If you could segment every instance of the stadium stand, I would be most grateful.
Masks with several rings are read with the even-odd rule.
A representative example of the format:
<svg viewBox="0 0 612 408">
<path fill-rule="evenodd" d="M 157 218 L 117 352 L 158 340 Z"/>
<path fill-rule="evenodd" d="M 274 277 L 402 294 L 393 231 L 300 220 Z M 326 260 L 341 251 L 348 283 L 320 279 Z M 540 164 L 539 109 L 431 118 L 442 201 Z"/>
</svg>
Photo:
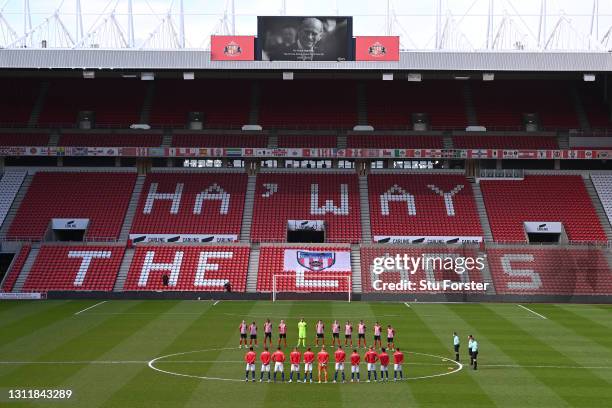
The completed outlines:
<svg viewBox="0 0 612 408">
<path fill-rule="evenodd" d="M 90 220 L 85 236 L 86 240 L 117 240 L 134 186 L 137 173 L 70 172 L 37 172 L 6 235 L 12 239 L 41 240 L 49 228 L 50 221 L 54 218 L 86 218 Z"/>
<path fill-rule="evenodd" d="M 371 174 L 368 178 L 371 229 L 373 236 L 435 236 L 458 237 L 482 237 L 482 231 L 470 182 L 463 175 L 443 174 Z"/>
<path fill-rule="evenodd" d="M 250 248 L 247 246 L 173 246 L 137 246 L 124 287 L 124 291 L 170 290 L 179 291 L 223 291 L 226 281 L 230 283 L 232 292 L 245 292 Z M 167 273 L 169 280 L 168 286 L 164 286 L 162 277 Z"/>
<path fill-rule="evenodd" d="M 70 133 L 61 135 L 58 144 L 60 146 L 75 146 L 98 147 L 159 147 L 162 143 L 162 134 L 140 133 L 112 134 L 99 134 L 95 133 L 81 134 L 76 134 Z"/>
<path fill-rule="evenodd" d="M 3 281 L 0 290 L 2 292 L 11 292 L 18 278 L 27 259 L 31 249 L 31 245 L 23 245 L 17 254 L 16 254 L 11 267 Z"/>
<path fill-rule="evenodd" d="M 350 248 L 343 246 L 302 246 L 280 245 L 276 246 L 262 246 L 260 250 L 259 265 L 257 280 L 257 292 L 271 292 L 273 288 L 273 275 L 282 274 L 278 276 L 276 290 L 284 292 L 349 292 L 349 280 L 345 278 L 339 279 L 334 279 L 334 275 L 348 277 L 352 275 L 349 263 L 345 270 L 338 270 L 337 265 L 332 264 L 333 272 L 329 271 L 330 267 L 319 271 L 319 267 L 313 267 L 309 260 L 302 261 L 304 265 L 308 265 L 311 269 L 305 267 L 300 270 L 288 270 L 284 267 L 290 262 L 288 258 L 298 255 L 296 250 L 302 250 L 307 256 L 311 256 L 325 265 L 326 261 L 320 254 L 335 254 L 336 258 L 342 253 L 350 254 Z"/>
<path fill-rule="evenodd" d="M 282 128 L 304 128 L 308 129 L 321 128 L 333 128 L 344 129 L 351 128 L 357 124 L 357 100 L 356 83 L 351 81 L 292 81 L 261 81 L 261 101 L 259 109 L 259 122 L 265 128 L 269 127 Z M 324 92 L 315 91 L 316 89 L 324 90 Z"/>
<path fill-rule="evenodd" d="M 0 133 L 0 146 L 47 146 L 49 142 L 49 135 L 45 133 Z"/>
<path fill-rule="evenodd" d="M 76 125 L 79 111 L 93 111 L 95 115 L 95 121 L 96 127 L 125 127 L 140 122 L 140 114 L 144 103 L 147 81 L 123 79 L 101 79 L 89 80 L 57 79 L 49 82 L 49 89 L 39 119 L 39 126 L 57 126 L 72 127 Z"/>
<path fill-rule="evenodd" d="M 604 100 L 601 90 L 594 87 L 592 83 L 582 82 L 577 85 L 578 93 L 591 128 L 596 129 L 609 129 L 612 125 L 610 118 L 610 111 Z"/>
<path fill-rule="evenodd" d="M 0 123 L 13 126 L 24 126 L 28 124 L 35 103 L 40 92 L 40 82 L 34 80 L 10 78 L 0 80 L 0 89 L 2 89 L 2 97 L 0 103 Z"/>
<path fill-rule="evenodd" d="M 517 130 L 523 127 L 522 113 L 538 113 L 542 127 L 550 129 L 560 129 L 579 128 L 579 122 L 571 96 L 568 81 L 538 81 L 508 80 L 504 81 L 483 82 L 472 87 L 473 101 L 479 125 L 487 127 L 488 130 L 499 129 Z"/>
<path fill-rule="evenodd" d="M 562 295 L 604 295 L 612 293 L 612 272 L 602 250 L 595 248 L 561 247 L 552 248 L 531 246 L 520 248 L 494 248 L 487 251 L 489 264 L 497 294 Z"/>
<path fill-rule="evenodd" d="M 606 242 L 606 237 L 585 186 L 581 177 L 568 175 L 556 176 L 527 175 L 522 181 L 494 180 L 482 180 L 480 184 L 494 240 L 498 242 L 525 242 L 526 238 L 523 223 L 527 221 L 542 222 L 562 222 L 570 241 L 581 242 Z"/>
<path fill-rule="evenodd" d="M 172 146 L 177 147 L 228 147 L 257 148 L 255 147 L 264 148 L 268 146 L 268 135 L 243 133 L 237 134 L 213 134 L 175 133 L 172 138 Z"/>
<path fill-rule="evenodd" d="M 156 80 L 154 99 L 152 106 L 150 122 L 153 127 L 173 127 L 184 128 L 187 122 L 189 112 L 202 112 L 204 116 L 203 121 L 205 127 L 213 127 L 217 128 L 226 127 L 236 128 L 248 123 L 249 119 L 251 85 L 251 81 L 232 79 L 216 79 L 212 80 L 177 81 L 173 80 Z"/>
<path fill-rule="evenodd" d="M 591 179 L 596 190 L 600 201 L 608 219 L 612 225 L 612 176 L 608 175 L 592 174 Z"/>
<path fill-rule="evenodd" d="M 399 148 L 408 149 L 413 148 L 440 149 L 444 148 L 443 137 L 436 135 L 389 135 L 367 134 L 352 134 L 347 137 L 347 148 L 371 148 L 380 149 Z"/>
<path fill-rule="evenodd" d="M 113 287 L 126 248 L 120 246 L 82 245 L 61 246 L 43 245 L 38 254 L 24 284 L 23 290 L 27 292 L 45 292 L 54 290 L 71 291 L 111 291 Z"/>
<path fill-rule="evenodd" d="M 187 172 L 183 173 L 149 173 L 145 181 L 131 230 L 131 234 L 229 234 L 236 235 L 240 233 L 247 181 L 247 175 L 243 173 L 200 173 Z"/>
<path fill-rule="evenodd" d="M 460 149 L 559 149 L 556 136 L 539 136 L 523 135 L 519 136 L 499 135 L 493 135 L 489 134 L 483 135 L 465 134 L 467 135 L 456 135 L 452 136 L 453 146 Z"/>
<path fill-rule="evenodd" d="M 376 129 L 412 129 L 412 113 L 427 113 L 430 124 L 434 129 L 465 129 L 468 123 L 464 107 L 463 84 L 454 81 L 412 82 L 402 81 L 370 81 L 366 82 L 367 112 L 368 123 Z"/>
<path fill-rule="evenodd" d="M 415 273 L 410 270 L 396 270 L 386 271 L 380 274 L 373 273 L 374 258 L 390 256 L 394 257 L 398 254 L 401 258 L 405 254 L 414 259 L 421 258 L 424 263 L 427 257 L 443 259 L 452 258 L 468 258 L 477 259 L 479 255 L 475 248 L 453 247 L 419 246 L 378 246 L 361 246 L 361 272 L 362 292 L 367 293 L 415 293 L 407 288 L 402 290 L 395 290 L 383 289 L 382 283 L 397 283 L 403 280 L 414 282 L 418 289 L 420 280 L 426 280 L 432 282 L 439 282 L 446 280 L 465 283 L 470 282 L 484 283 L 483 277 L 480 271 L 475 268 L 470 271 L 459 268 L 446 270 L 439 260 L 435 262 L 430 259 L 429 264 L 420 263 Z M 419 290 L 418 293 L 442 293 L 451 291 L 432 287 L 425 290 Z M 381 282 L 376 284 L 376 288 L 372 285 L 376 280 Z"/>
<path fill-rule="evenodd" d="M 0 183 L 0 225 L 2 225 L 25 178 L 27 174 L 25 171 L 7 171 L 2 176 Z"/>
<path fill-rule="evenodd" d="M 337 148 L 337 135 L 321 135 L 317 134 L 305 135 L 281 134 L 278 137 L 278 147 L 283 148 Z"/>
<path fill-rule="evenodd" d="M 354 173 L 348 174 L 335 172 L 331 173 L 316 173 L 306 174 L 280 173 L 263 173 L 258 175 L 255 196 L 251 240 L 258 242 L 264 241 L 271 242 L 283 242 L 287 240 L 287 221 L 292 220 L 323 220 L 325 224 L 325 242 L 360 242 L 361 236 L 358 180 Z"/>
</svg>

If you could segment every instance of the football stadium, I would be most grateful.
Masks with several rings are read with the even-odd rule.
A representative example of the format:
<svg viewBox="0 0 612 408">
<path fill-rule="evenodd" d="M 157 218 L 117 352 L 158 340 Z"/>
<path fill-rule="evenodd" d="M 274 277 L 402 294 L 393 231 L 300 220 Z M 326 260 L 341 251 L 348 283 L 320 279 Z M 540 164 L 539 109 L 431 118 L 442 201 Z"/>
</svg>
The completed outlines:
<svg viewBox="0 0 612 408">
<path fill-rule="evenodd" d="M 598 0 L 440 0 L 407 2 L 325 1 L 157 0 L 10 0 L 0 3 L 0 407 L 8 407 L 440 407 L 612 407 L 612 177 L 612 3 Z"/>
</svg>

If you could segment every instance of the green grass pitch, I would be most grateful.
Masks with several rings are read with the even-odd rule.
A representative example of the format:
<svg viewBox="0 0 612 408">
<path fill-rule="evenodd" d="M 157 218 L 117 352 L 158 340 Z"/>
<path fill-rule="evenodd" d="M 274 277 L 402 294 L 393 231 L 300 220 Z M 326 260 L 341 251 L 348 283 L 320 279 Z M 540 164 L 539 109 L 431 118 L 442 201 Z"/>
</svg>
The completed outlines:
<svg viewBox="0 0 612 408">
<path fill-rule="evenodd" d="M 525 309 L 515 304 L 457 304 L 326 302 L 176 301 L 88 301 L 67 300 L 63 301 L 0 302 L 0 406 L 5 407 L 261 407 L 362 407 L 410 406 L 415 407 L 612 407 L 612 306 L 528 304 Z M 309 343 L 314 341 L 314 323 L 319 317 L 325 321 L 328 338 L 332 320 L 365 320 L 369 327 L 367 338 L 371 342 L 371 325 L 376 321 L 396 327 L 396 344 L 407 352 L 404 370 L 409 381 L 394 383 L 363 383 L 366 367 L 362 364 L 362 382 L 358 384 L 290 384 L 244 383 L 243 350 L 238 349 L 238 325 L 241 319 L 256 320 L 262 333 L 264 318 L 272 318 L 275 329 L 281 317 L 287 321 L 289 328 L 288 340 L 291 347 L 296 343 L 297 321 L 302 315 L 309 323 Z M 474 333 L 480 344 L 479 371 L 471 370 L 468 362 L 461 370 L 445 358 L 453 358 L 451 335 L 456 330 L 462 340 L 461 359 L 466 364 L 466 336 Z M 9 399 L 9 390 L 31 390 L 60 389 L 73 390 L 72 398 L 65 400 L 32 399 L 22 400 Z M 160 356 L 153 366 L 166 372 L 152 370 L 147 362 Z M 227 380 L 204 379 L 200 377 L 222 378 Z"/>
</svg>

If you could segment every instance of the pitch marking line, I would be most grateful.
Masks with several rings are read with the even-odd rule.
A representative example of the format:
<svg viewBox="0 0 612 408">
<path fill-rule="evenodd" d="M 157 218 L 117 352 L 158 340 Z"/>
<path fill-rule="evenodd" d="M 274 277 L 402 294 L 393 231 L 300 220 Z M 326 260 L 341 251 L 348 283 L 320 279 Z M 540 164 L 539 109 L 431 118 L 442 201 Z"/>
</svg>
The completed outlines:
<svg viewBox="0 0 612 408">
<path fill-rule="evenodd" d="M 214 302 L 213 305 L 214 306 L 215 306 L 221 301 L 219 300 L 218 300 Z"/>
<path fill-rule="evenodd" d="M 410 304 L 408 302 L 404 302 L 404 305 L 409 308 L 411 308 Z"/>
<path fill-rule="evenodd" d="M 546 317 L 524 306 L 520 304 L 518 304 L 516 305 L 520 307 L 525 310 L 526 310 L 535 315 L 540 317 L 541 318 L 545 320 L 549 320 Z"/>
<path fill-rule="evenodd" d="M 108 301 L 102 301 L 98 303 L 93 305 L 93 306 L 88 307 L 75 313 L 74 314 L 74 315 L 78 315 L 97 306 L 107 302 Z"/>
<path fill-rule="evenodd" d="M 175 376 L 203 379 L 206 380 L 213 380 L 237 382 L 244 382 L 244 379 L 226 378 L 216 377 L 200 376 L 175 372 L 161 369 L 154 365 L 158 362 L 162 363 L 164 359 L 171 357 L 210 351 L 227 350 L 234 350 L 237 348 L 222 348 L 220 349 L 210 349 L 189 351 L 170 354 L 152 359 L 148 362 L 148 366 L 152 369 L 159 372 Z M 421 355 L 440 359 L 449 363 L 455 364 L 457 366 L 454 370 L 431 375 L 405 378 L 405 380 L 412 380 L 425 379 L 445 376 L 451 374 L 457 373 L 463 369 L 463 364 L 460 363 L 448 358 L 431 354 L 412 352 L 406 352 L 409 354 Z M 449 364 L 444 364 L 442 365 L 446 366 Z M 166 362 L 170 362 L 167 359 Z"/>
</svg>

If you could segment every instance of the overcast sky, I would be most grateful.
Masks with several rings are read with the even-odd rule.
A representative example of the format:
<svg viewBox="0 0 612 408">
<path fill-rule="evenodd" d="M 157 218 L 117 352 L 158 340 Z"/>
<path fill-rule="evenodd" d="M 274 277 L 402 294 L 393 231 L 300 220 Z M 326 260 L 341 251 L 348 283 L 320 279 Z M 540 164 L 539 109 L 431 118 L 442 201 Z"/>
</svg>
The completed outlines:
<svg viewBox="0 0 612 408">
<path fill-rule="evenodd" d="M 386 35 L 386 0 L 285 0 L 287 15 L 345 15 L 354 16 L 354 35 Z M 448 25 L 445 48 L 468 49 L 486 49 L 487 17 L 489 0 L 442 0 L 443 23 Z M 402 48 L 431 49 L 435 47 L 436 15 L 438 0 L 395 0 L 390 3 L 395 15 L 391 34 L 400 35 Z M 503 48 L 508 48 L 519 41 L 529 48 L 536 48 L 541 0 L 494 0 L 494 33 L 498 32 L 503 21 L 503 29 L 497 41 L 505 40 Z M 547 0 L 547 38 L 552 34 L 562 15 L 567 16 L 560 24 L 559 35 L 552 38 L 550 48 L 583 48 L 591 31 L 591 16 L 594 0 Z M 210 34 L 222 33 L 220 25 L 225 9 L 230 13 L 229 0 L 184 0 L 187 46 L 195 48 L 207 47 Z M 174 24 L 178 27 L 178 0 L 134 0 L 136 46 L 142 44 L 159 25 L 164 16 L 171 10 Z M 235 0 L 236 34 L 255 35 L 257 30 L 256 15 L 279 15 L 282 7 L 282 0 Z M 111 10 L 115 9 L 118 22 L 125 33 L 127 25 L 127 0 L 81 0 L 85 33 L 100 23 Z M 33 27 L 37 26 L 59 8 L 61 19 L 74 36 L 76 24 L 75 20 L 76 0 L 30 0 Z M 23 10 L 23 0 L 0 0 L 2 15 L 20 36 L 24 33 Z M 600 17 L 597 39 L 599 42 L 612 26 L 612 0 L 599 0 Z M 5 45 L 6 34 L 0 21 L 0 45 Z M 612 49 L 612 37 L 604 47 Z M 59 34 L 47 33 L 46 37 L 53 38 Z"/>
</svg>

